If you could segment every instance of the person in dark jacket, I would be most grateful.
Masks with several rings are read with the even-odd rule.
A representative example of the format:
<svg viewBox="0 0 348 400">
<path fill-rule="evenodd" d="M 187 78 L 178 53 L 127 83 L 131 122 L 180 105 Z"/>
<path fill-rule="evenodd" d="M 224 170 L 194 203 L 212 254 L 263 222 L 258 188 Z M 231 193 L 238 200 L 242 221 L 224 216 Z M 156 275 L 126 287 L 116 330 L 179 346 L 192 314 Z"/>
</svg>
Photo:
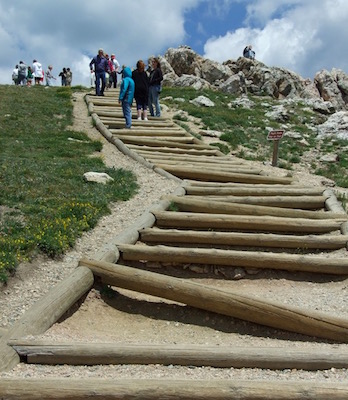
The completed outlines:
<svg viewBox="0 0 348 400">
<path fill-rule="evenodd" d="M 161 117 L 161 110 L 159 102 L 159 97 L 161 90 L 161 83 L 163 79 L 163 76 L 160 64 L 158 58 L 153 58 L 152 63 L 152 69 L 150 73 L 149 82 L 149 99 L 148 104 L 151 116 Z M 153 103 L 155 106 L 155 114 L 154 112 Z"/>
<path fill-rule="evenodd" d="M 147 74 L 145 70 L 145 63 L 140 59 L 137 63 L 137 69 L 132 72 L 132 78 L 135 84 L 135 92 L 134 97 L 136 102 L 137 114 L 137 120 L 141 120 L 143 115 L 144 122 L 148 120 L 147 115 L 147 108 L 149 93 L 149 79 Z"/>
<path fill-rule="evenodd" d="M 89 64 L 91 72 L 95 71 L 96 95 L 99 96 L 104 96 L 104 92 L 106 84 L 106 73 L 109 72 L 108 60 L 104 57 L 104 53 L 103 49 L 99 49 L 98 51 L 98 55 L 94 57 L 93 58 Z M 100 85 L 100 81 L 101 83 L 101 88 Z"/>
</svg>

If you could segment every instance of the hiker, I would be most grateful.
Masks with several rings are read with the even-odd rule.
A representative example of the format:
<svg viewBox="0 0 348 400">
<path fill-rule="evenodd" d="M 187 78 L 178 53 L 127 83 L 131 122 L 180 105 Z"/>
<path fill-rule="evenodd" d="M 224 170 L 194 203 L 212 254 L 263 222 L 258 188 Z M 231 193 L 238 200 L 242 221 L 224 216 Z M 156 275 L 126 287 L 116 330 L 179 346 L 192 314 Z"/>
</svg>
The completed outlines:
<svg viewBox="0 0 348 400">
<path fill-rule="evenodd" d="M 32 69 L 31 66 L 28 66 L 27 71 L 27 85 L 28 87 L 31 86 L 33 77 Z"/>
<path fill-rule="evenodd" d="M 58 76 L 61 77 L 61 86 L 66 86 L 66 75 L 67 71 L 65 67 L 64 67 L 61 72 L 60 72 Z"/>
<path fill-rule="evenodd" d="M 35 58 L 33 61 L 32 69 L 35 82 L 36 85 L 40 85 L 43 79 L 43 75 L 44 76 L 41 63 L 39 63 Z"/>
<path fill-rule="evenodd" d="M 72 73 L 70 69 L 71 68 L 67 68 L 66 73 L 66 86 L 71 86 L 72 78 Z"/>
<path fill-rule="evenodd" d="M 17 85 L 18 77 L 18 65 L 16 65 L 12 73 L 12 81 L 13 81 L 15 85 Z"/>
<path fill-rule="evenodd" d="M 26 84 L 27 72 L 27 68 L 26 64 L 22 61 L 20 61 L 18 68 L 18 75 L 17 84 L 25 86 Z"/>
<path fill-rule="evenodd" d="M 104 96 L 104 92 L 106 84 L 106 78 L 105 74 L 109 72 L 109 68 L 107 59 L 104 56 L 104 52 L 102 48 L 99 48 L 97 56 L 93 57 L 89 65 L 90 66 L 91 74 L 94 70 L 95 74 L 95 79 L 96 95 L 99 96 Z M 101 82 L 101 86 L 100 88 L 100 84 Z"/>
<path fill-rule="evenodd" d="M 137 63 L 137 69 L 132 72 L 132 78 L 135 84 L 135 93 L 134 95 L 136 103 L 137 113 L 137 120 L 141 120 L 143 115 L 144 122 L 148 120 L 147 115 L 147 106 L 149 94 L 149 79 L 147 74 L 145 70 L 145 63 L 140 59 Z"/>
<path fill-rule="evenodd" d="M 126 128 L 131 129 L 132 119 L 131 106 L 133 101 L 134 95 L 135 84 L 132 78 L 132 73 L 130 67 L 124 67 L 123 70 L 122 77 L 123 77 L 120 89 L 119 99 L 119 103 L 122 103 L 122 107 L 123 113 L 126 123 Z"/>
<path fill-rule="evenodd" d="M 52 65 L 49 65 L 47 70 L 46 73 L 46 86 L 53 86 L 52 81 L 52 80 L 56 80 L 56 76 L 55 78 L 52 73 L 53 68 Z"/>
<path fill-rule="evenodd" d="M 119 73 L 120 65 L 115 56 L 115 54 L 111 54 L 111 61 L 113 68 L 111 71 L 110 80 L 110 86 L 111 88 L 112 84 L 115 89 L 117 86 L 117 73 Z"/>
<path fill-rule="evenodd" d="M 152 69 L 150 73 L 149 82 L 149 95 L 148 104 L 151 116 L 161 117 L 161 110 L 159 102 L 159 97 L 161 90 L 161 83 L 163 79 L 163 76 L 160 64 L 159 58 L 153 58 L 152 63 Z M 154 112 L 153 103 L 155 106 L 155 114 Z"/>
<path fill-rule="evenodd" d="M 245 47 L 243 51 L 243 55 L 246 59 L 247 58 L 254 60 L 255 58 L 255 53 L 252 49 L 252 45 L 249 45 Z"/>
</svg>

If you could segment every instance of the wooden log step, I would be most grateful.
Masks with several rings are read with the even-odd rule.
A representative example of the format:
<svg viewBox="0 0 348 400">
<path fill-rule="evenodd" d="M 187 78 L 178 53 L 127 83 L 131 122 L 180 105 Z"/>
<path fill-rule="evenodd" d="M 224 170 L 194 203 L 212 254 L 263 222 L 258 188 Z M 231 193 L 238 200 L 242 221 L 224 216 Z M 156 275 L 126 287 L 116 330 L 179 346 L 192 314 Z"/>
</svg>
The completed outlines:
<svg viewBox="0 0 348 400">
<path fill-rule="evenodd" d="M 344 220 L 334 219 L 312 219 L 285 217 L 259 216 L 236 215 L 222 214 L 216 214 L 181 212 L 160 211 L 153 213 L 156 219 L 156 225 L 159 227 L 165 227 L 183 229 L 202 229 L 207 230 L 211 229 L 222 230 L 234 230 L 254 232 L 274 232 L 306 234 L 316 234 L 327 233 L 339 230 Z"/>
<path fill-rule="evenodd" d="M 185 164 L 185 168 L 194 168 L 192 169 L 200 168 L 201 172 L 206 171 L 209 173 L 211 171 L 221 172 L 234 173 L 248 174 L 259 175 L 263 173 L 261 169 L 246 167 L 248 166 L 236 165 L 228 165 L 224 164 L 220 165 L 219 164 L 215 165 L 212 164 L 208 165 L 204 163 L 199 163 L 189 162 Z M 176 166 L 179 164 L 177 161 L 165 160 L 155 160 L 157 159 L 151 161 L 157 165 L 161 168 L 166 170 L 171 168 L 172 166 Z"/>
<path fill-rule="evenodd" d="M 279 369 L 323 370 L 333 368 L 348 368 L 348 351 L 344 348 L 330 348 L 325 350 L 317 347 L 302 349 L 282 347 L 246 347 L 187 345 L 129 345 L 110 343 L 61 343 L 45 341 L 16 340 L 8 342 L 27 363 L 35 364 L 58 365 L 56 364 L 76 365 L 141 364 L 145 365 L 152 364 L 191 366 L 209 366 L 217 368 L 248 368 Z"/>
<path fill-rule="evenodd" d="M 139 144 L 144 142 L 145 143 L 149 143 L 150 141 L 163 142 L 164 147 L 167 142 L 174 142 L 180 144 L 194 144 L 194 138 L 192 138 L 184 136 L 180 137 L 176 136 L 166 136 L 160 137 L 140 135 L 138 136 L 120 135 L 116 134 L 113 136 L 116 136 L 125 143 L 135 143 Z"/>
<path fill-rule="evenodd" d="M 213 149 L 187 149 L 168 147 L 153 147 L 142 145 L 144 146 L 138 146 L 130 144 L 126 146 L 133 150 L 139 152 L 139 154 L 146 155 L 146 152 L 151 152 L 156 151 L 162 153 L 176 154 L 197 155 L 211 155 L 213 156 L 218 154 L 218 151 Z"/>
<path fill-rule="evenodd" d="M 155 262 L 213 265 L 220 265 L 238 267 L 253 268 L 272 269 L 292 271 L 298 271 L 325 274 L 344 275 L 348 275 L 348 258 L 331 258 L 315 256 L 280 253 L 268 253 L 257 251 L 244 251 L 198 248 L 189 248 L 165 246 L 123 245 L 117 246 L 124 260 L 127 261 L 138 261 L 143 260 Z"/>
<path fill-rule="evenodd" d="M 243 187 L 248 188 L 253 188 L 256 186 L 253 184 L 233 182 L 224 182 L 204 181 L 185 179 L 185 185 L 187 186 L 201 188 L 239 188 Z M 304 186 L 300 184 L 296 181 L 295 181 L 290 184 L 292 185 L 284 184 L 259 184 L 255 187 L 260 188 L 280 188 L 278 189 L 286 188 L 293 189 L 300 188 L 304 188 Z M 211 159 L 214 160 L 214 158 Z"/>
<path fill-rule="evenodd" d="M 19 399 L 32 400 L 46 399 L 53 400 L 79 400 L 93 398 L 109 400 L 227 400 L 346 400 L 348 385 L 344 383 L 320 383 L 316 381 L 270 381 L 240 380 L 236 381 L 230 380 L 204 380 L 144 379 L 124 379 L 120 380 L 91 378 L 87 379 L 47 378 L 43 379 L 33 378 L 22 379 L 18 378 L 1 378 L 0 383 L 0 395 L 2 399 L 11 400 Z"/>
<path fill-rule="evenodd" d="M 249 187 L 244 186 L 240 185 L 239 187 L 207 187 L 199 186 L 185 185 L 184 187 L 187 195 L 204 196 L 208 196 L 212 195 L 217 196 L 227 196 L 231 195 L 236 196 L 302 196 L 322 196 L 325 189 L 321 188 L 295 187 L 291 186 L 273 187 L 260 187 L 260 185 Z"/>
<path fill-rule="evenodd" d="M 118 121 L 115 117 L 114 119 L 102 117 L 100 119 L 103 124 L 106 125 L 111 128 L 118 128 L 116 127 L 124 128 L 125 124 L 125 122 L 124 118 L 119 118 Z M 165 128 L 175 126 L 175 125 L 165 121 L 153 121 L 148 120 L 147 126 L 153 126 Z M 141 126 L 145 123 L 136 121 L 132 121 L 132 126 L 136 127 Z"/>
<path fill-rule="evenodd" d="M 188 212 L 211 213 L 219 214 L 250 215 L 258 216 L 263 215 L 283 217 L 296 218 L 321 219 L 333 219 L 337 218 L 343 221 L 348 219 L 347 213 L 338 213 L 327 211 L 313 211 L 285 208 L 246 204 L 230 203 L 219 201 L 215 201 L 195 199 L 193 195 L 191 199 L 186 196 L 178 196 L 168 195 L 164 197 L 173 203 L 181 211 Z"/>
<path fill-rule="evenodd" d="M 204 144 L 193 144 L 195 143 L 190 144 L 182 143 L 178 141 L 167 141 L 160 139 L 148 139 L 141 137 L 131 136 L 127 138 L 122 137 L 122 141 L 127 144 L 143 145 L 153 147 L 161 147 L 187 149 L 198 149 L 196 150 L 212 149 L 211 146 Z"/>
<path fill-rule="evenodd" d="M 348 235 L 321 235 L 317 236 L 313 235 L 294 236 L 290 235 L 282 235 L 255 233 L 219 232 L 170 229 L 147 228 L 140 231 L 140 241 L 147 243 L 157 243 L 194 244 L 199 244 L 221 246 L 219 245 L 235 246 L 258 247 L 290 248 L 293 249 L 325 249 L 330 250 L 343 248 L 347 245 L 348 239 Z"/>
<path fill-rule="evenodd" d="M 121 288 L 143 293 L 177 302 L 201 309 L 233 317 L 278 329 L 344 342 L 348 342 L 348 318 L 334 317 L 330 314 L 287 305 L 247 295 L 215 288 L 208 285 L 204 285 L 181 278 L 178 278 L 116 264 L 108 263 L 94 260 L 82 259 L 79 264 L 91 268 L 94 274 L 100 277 L 104 283 Z"/>
<path fill-rule="evenodd" d="M 245 162 L 241 162 L 232 158 L 224 156 L 221 152 L 218 157 L 214 157 L 201 155 L 186 157 L 188 156 L 178 154 L 174 154 L 167 158 L 164 159 L 168 160 L 180 162 L 186 162 L 207 164 L 218 165 L 229 165 L 233 166 L 238 165 L 242 166 L 249 165 Z M 163 159 L 163 154 L 156 152 L 150 155 L 154 159 Z M 224 185 L 221 182 L 220 185 Z"/>
<path fill-rule="evenodd" d="M 183 179 L 192 179 L 208 181 L 221 182 L 227 182 L 250 183 L 256 184 L 263 183 L 272 183 L 291 184 L 293 180 L 292 178 L 272 176 L 266 176 L 243 174 L 224 172 L 223 171 L 219 172 L 214 170 L 206 170 L 202 172 L 200 168 L 187 168 L 184 166 L 168 166 L 166 170 L 174 175 L 179 177 Z"/>
<path fill-rule="evenodd" d="M 185 132 L 178 130 L 172 130 L 160 128 L 148 128 L 140 127 L 141 126 L 134 128 L 134 126 L 131 130 L 132 135 L 142 136 L 146 136 L 150 135 L 154 137 L 168 136 L 169 135 L 172 137 L 186 137 Z M 125 135 L 129 135 L 130 133 L 129 129 L 127 129 L 123 127 L 124 128 L 116 129 L 109 129 L 110 132 L 114 135 L 120 136 Z"/>
<path fill-rule="evenodd" d="M 233 203 L 250 204 L 273 207 L 278 207 L 295 209 L 314 210 L 324 209 L 325 207 L 326 196 L 255 196 L 231 196 L 233 195 L 225 196 L 198 196 L 186 195 L 185 199 L 209 200 L 215 202 Z"/>
</svg>

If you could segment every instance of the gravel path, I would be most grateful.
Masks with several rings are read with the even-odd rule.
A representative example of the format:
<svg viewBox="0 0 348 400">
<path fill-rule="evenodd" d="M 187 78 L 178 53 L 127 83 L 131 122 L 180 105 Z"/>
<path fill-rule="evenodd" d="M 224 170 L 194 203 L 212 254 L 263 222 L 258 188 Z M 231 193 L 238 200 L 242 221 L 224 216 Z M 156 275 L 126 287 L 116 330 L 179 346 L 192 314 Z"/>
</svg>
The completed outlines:
<svg viewBox="0 0 348 400">
<path fill-rule="evenodd" d="M 316 342 L 304 336 L 278 331 L 187 307 L 125 290 L 118 290 L 104 295 L 93 289 L 79 309 L 71 316 L 56 324 L 41 337 L 59 342 L 64 341 L 168 344 L 181 343 L 210 345 L 278 347 L 282 346 L 309 350 L 337 348 L 347 351 L 348 346 L 324 341 Z M 86 131 L 91 138 L 101 140 L 104 144 L 102 153 L 106 165 L 129 169 L 136 174 L 140 187 L 139 192 L 133 199 L 113 205 L 111 215 L 104 217 L 93 231 L 84 234 L 75 247 L 60 260 L 53 261 L 41 256 L 31 263 L 21 265 L 16 276 L 0 292 L 0 327 L 5 328 L 11 325 L 39 298 L 58 282 L 69 275 L 83 256 L 92 256 L 101 247 L 126 228 L 149 207 L 158 201 L 162 195 L 173 192 L 179 184 L 156 174 L 121 154 L 115 147 L 104 140 L 92 126 L 90 119 L 86 117 L 86 107 L 81 94 L 75 94 L 74 112 L 75 116 L 74 130 Z M 305 371 L 288 369 L 280 371 L 253 369 L 218 368 L 204 367 L 199 368 L 155 365 L 146 366 L 136 365 L 96 366 L 91 367 L 47 366 L 20 364 L 11 371 L 0 373 L 0 377 L 55 377 L 80 378 L 97 377 L 117 379 L 128 378 L 211 379 L 241 379 L 288 380 L 308 380 L 324 382 L 345 382 L 348 375 L 347 369 L 333 369 L 322 371 Z M 333 315 L 348 317 L 347 302 L 348 284 L 346 280 L 333 281 L 322 279 L 319 283 L 302 274 L 276 273 L 269 271 L 248 279 L 237 281 L 227 281 L 197 276 L 196 281 L 210 284 L 222 288 L 226 285 L 242 292 L 246 291 L 264 299 L 277 300 L 281 299 L 288 304 L 301 306 L 306 305 L 310 308 L 329 312 Z M 303 184 L 320 185 L 323 179 L 300 170 L 294 174 L 300 177 Z M 344 249 L 336 253 L 341 256 L 347 256 Z M 149 308 L 148 301 L 155 303 Z M 276 169 L 269 168 L 275 173 Z"/>
</svg>

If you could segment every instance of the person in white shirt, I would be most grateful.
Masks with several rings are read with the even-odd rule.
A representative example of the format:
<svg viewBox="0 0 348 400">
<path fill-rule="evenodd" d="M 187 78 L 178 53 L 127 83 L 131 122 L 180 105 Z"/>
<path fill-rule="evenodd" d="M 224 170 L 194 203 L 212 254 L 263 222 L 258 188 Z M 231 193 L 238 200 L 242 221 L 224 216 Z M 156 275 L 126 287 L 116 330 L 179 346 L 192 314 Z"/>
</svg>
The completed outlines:
<svg viewBox="0 0 348 400">
<path fill-rule="evenodd" d="M 111 62 L 113 66 L 113 68 L 111 73 L 110 88 L 112 83 L 115 89 L 117 86 L 117 73 L 120 73 L 120 65 L 116 58 L 115 59 L 115 54 L 112 54 L 111 57 Z"/>
<path fill-rule="evenodd" d="M 46 86 L 53 86 L 53 84 L 52 80 L 56 80 L 56 77 L 53 76 L 52 69 L 53 69 L 52 65 L 49 65 L 45 75 L 46 81 Z"/>
<path fill-rule="evenodd" d="M 16 86 L 18 83 L 18 66 L 17 64 L 12 72 L 12 80 Z"/>
<path fill-rule="evenodd" d="M 33 62 L 32 69 L 33 71 L 33 75 L 35 80 L 35 84 L 38 85 L 40 84 L 42 79 L 43 79 L 43 72 L 41 63 L 34 59 Z"/>
</svg>

